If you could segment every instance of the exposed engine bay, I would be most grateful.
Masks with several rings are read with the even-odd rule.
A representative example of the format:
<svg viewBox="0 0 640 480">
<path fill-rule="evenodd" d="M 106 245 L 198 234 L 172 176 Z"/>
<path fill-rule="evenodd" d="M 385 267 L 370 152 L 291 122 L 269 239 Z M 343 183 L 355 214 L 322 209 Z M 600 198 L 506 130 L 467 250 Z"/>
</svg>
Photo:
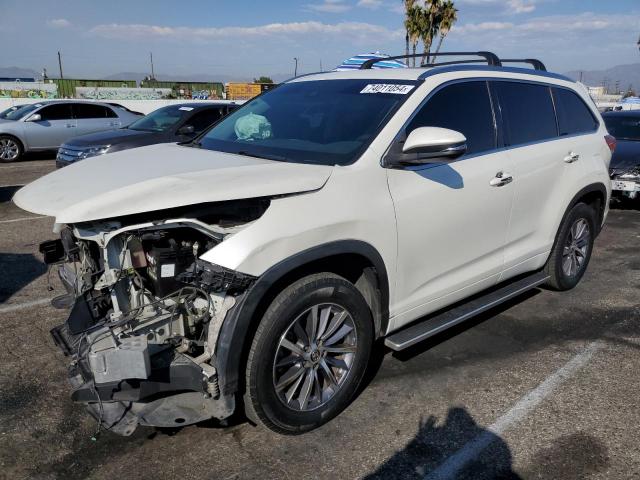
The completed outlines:
<svg viewBox="0 0 640 480">
<path fill-rule="evenodd" d="M 256 278 L 202 260 L 200 256 L 261 216 L 268 206 L 268 201 L 258 199 L 249 205 L 241 204 L 231 216 L 205 215 L 136 223 L 140 218 L 128 218 L 82 224 L 59 226 L 60 238 L 40 245 L 46 263 L 59 265 L 58 274 L 68 293 L 54 300 L 58 307 L 70 307 L 70 314 L 66 322 L 52 330 L 53 339 L 72 360 L 68 373 L 73 387 L 72 400 L 85 404 L 98 422 L 98 427 L 129 436 L 139 424 L 166 427 L 185 425 L 212 418 L 224 419 L 234 413 L 234 398 L 221 397 L 215 365 L 215 348 L 218 333 L 228 311 L 236 302 L 236 296 L 248 288 Z"/>
</svg>

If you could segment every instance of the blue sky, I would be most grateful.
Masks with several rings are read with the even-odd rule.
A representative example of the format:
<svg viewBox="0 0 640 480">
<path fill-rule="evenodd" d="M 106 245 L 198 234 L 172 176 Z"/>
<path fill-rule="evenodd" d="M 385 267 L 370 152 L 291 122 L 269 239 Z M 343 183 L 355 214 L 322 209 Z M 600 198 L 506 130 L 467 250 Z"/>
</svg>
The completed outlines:
<svg viewBox="0 0 640 480">
<path fill-rule="evenodd" d="M 156 72 L 177 75 L 199 74 L 251 76 L 289 74 L 293 72 L 293 56 L 300 59 L 299 72 L 318 71 L 321 61 L 325 70 L 353 54 L 374 51 L 401 54 L 404 49 L 402 0 L 304 0 L 300 1 L 206 0 L 157 1 L 145 0 L 0 0 L 2 11 L 0 18 L 0 66 L 19 66 L 41 70 L 44 66 L 52 74 L 57 74 L 57 50 L 62 52 L 66 75 L 94 78 L 124 71 L 148 72 L 148 52 L 153 50 Z M 640 62 L 640 53 L 636 45 L 640 32 L 640 0 L 454 0 L 459 12 L 458 22 L 445 41 L 443 50 L 493 50 L 501 56 L 533 56 L 542 59 L 553 70 L 601 69 L 620 64 Z"/>
</svg>

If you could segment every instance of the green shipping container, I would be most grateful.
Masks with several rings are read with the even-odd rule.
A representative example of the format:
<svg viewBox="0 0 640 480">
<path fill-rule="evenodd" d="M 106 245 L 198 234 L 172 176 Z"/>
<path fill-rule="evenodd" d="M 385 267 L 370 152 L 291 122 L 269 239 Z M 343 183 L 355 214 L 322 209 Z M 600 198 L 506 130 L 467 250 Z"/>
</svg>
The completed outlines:
<svg viewBox="0 0 640 480">
<path fill-rule="evenodd" d="M 77 96 L 75 91 L 76 87 L 107 87 L 116 88 L 121 87 L 134 88 L 138 87 L 135 80 L 102 80 L 80 79 L 68 79 L 51 79 L 57 85 L 58 93 L 58 98 L 74 98 Z"/>
</svg>

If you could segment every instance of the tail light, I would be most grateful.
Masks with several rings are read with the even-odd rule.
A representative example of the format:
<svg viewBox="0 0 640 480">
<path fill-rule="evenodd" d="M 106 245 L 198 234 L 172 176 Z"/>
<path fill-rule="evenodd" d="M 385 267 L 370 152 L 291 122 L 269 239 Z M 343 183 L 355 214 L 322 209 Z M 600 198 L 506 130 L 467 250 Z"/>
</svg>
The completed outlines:
<svg viewBox="0 0 640 480">
<path fill-rule="evenodd" d="M 605 140 L 612 154 L 613 153 L 614 153 L 616 146 L 617 142 L 615 138 L 613 136 L 609 135 L 605 135 Z"/>
</svg>

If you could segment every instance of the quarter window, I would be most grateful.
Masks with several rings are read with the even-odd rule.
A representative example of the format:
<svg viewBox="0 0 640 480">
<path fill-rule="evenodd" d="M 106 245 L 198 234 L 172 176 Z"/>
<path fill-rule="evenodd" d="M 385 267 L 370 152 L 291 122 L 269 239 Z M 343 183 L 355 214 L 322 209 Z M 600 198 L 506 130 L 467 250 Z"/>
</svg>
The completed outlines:
<svg viewBox="0 0 640 480">
<path fill-rule="evenodd" d="M 598 127 L 598 123 L 591 111 L 584 102 L 577 94 L 569 90 L 558 88 L 552 88 L 558 121 L 559 130 L 560 136 L 590 132 L 595 131 Z"/>
<path fill-rule="evenodd" d="M 506 137 L 506 144 L 512 146 L 556 138 L 558 134 L 555 113 L 549 87 L 541 85 L 518 82 L 506 82 L 498 81 L 491 84 L 497 91 L 500 103 Z"/>
<path fill-rule="evenodd" d="M 449 85 L 436 92 L 420 110 L 411 121 L 405 132 L 407 134 L 416 128 L 429 126 L 445 128 L 457 131 L 463 134 L 467 140 L 467 155 L 495 149 L 496 145 L 496 134 L 491 102 L 486 82 L 482 81 L 473 81 Z"/>
</svg>

